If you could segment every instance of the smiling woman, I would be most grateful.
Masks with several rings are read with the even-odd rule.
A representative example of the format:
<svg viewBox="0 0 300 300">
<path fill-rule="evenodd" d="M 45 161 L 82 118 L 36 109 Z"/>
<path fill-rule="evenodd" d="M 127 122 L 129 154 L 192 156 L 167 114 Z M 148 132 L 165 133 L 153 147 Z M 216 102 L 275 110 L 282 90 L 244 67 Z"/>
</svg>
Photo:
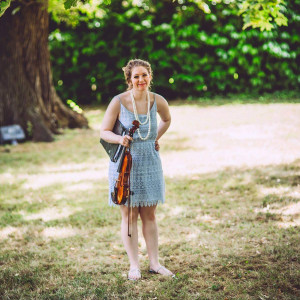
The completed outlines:
<svg viewBox="0 0 300 300">
<path fill-rule="evenodd" d="M 128 87 L 127 91 L 132 89 L 135 84 L 136 88 L 139 85 L 144 85 L 150 90 L 153 76 L 152 69 L 149 63 L 145 61 L 137 59 L 135 60 L 130 60 L 127 65 L 127 66 L 123 68 L 125 78 L 127 85 L 128 83 Z M 145 84 L 148 83 L 148 86 Z"/>
<path fill-rule="evenodd" d="M 150 262 L 150 272 L 167 276 L 175 276 L 172 272 L 160 265 L 158 255 L 158 233 L 155 214 L 156 207 L 158 203 L 164 203 L 165 199 L 165 185 L 159 152 L 159 147 L 158 140 L 166 131 L 170 127 L 171 118 L 167 101 L 161 96 L 149 91 L 152 79 L 152 70 L 149 62 L 138 59 L 128 61 L 127 66 L 123 68 L 125 79 L 128 86 L 127 91 L 113 98 L 106 111 L 101 128 L 101 138 L 110 143 L 120 144 L 120 145 L 131 148 L 132 162 L 132 168 L 130 174 L 130 191 L 134 192 L 130 198 L 130 205 L 121 205 L 121 210 L 122 220 L 121 231 L 122 239 L 130 261 L 130 269 L 128 275 L 128 279 L 133 280 L 137 280 L 141 278 L 138 257 L 138 238 L 137 219 L 140 214 L 143 226 L 143 234 L 146 242 L 148 255 Z M 118 169 L 121 159 L 116 162 L 110 161 L 109 172 L 109 204 L 113 206 L 112 196 L 115 184 L 119 177 Z M 140 126 L 132 137 L 128 135 L 120 136 L 115 134 L 112 130 L 117 119 L 119 119 L 126 128 L 130 128 L 133 121 L 137 120 Z M 130 238 L 127 234 L 127 221 L 129 213 L 131 215 L 132 233 Z M 162 117 L 159 126 L 157 126 L 156 112 Z"/>
</svg>

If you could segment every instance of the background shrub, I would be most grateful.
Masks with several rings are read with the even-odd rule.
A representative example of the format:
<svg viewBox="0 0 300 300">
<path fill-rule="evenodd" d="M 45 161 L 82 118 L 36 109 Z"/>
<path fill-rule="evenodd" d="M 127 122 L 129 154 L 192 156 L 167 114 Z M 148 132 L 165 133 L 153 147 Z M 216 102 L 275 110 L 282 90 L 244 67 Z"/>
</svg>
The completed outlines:
<svg viewBox="0 0 300 300">
<path fill-rule="evenodd" d="M 63 22 L 58 24 L 52 20 L 49 38 L 54 80 L 58 93 L 64 100 L 71 99 L 79 104 L 106 103 L 115 95 L 125 90 L 126 86 L 121 69 L 129 59 L 137 57 L 151 61 L 154 72 L 154 83 L 153 90 L 164 95 L 167 99 L 184 98 L 211 97 L 217 95 L 239 94 L 243 93 L 257 95 L 268 92 L 295 90 L 299 92 L 300 74 L 296 59 L 300 52 L 299 21 L 300 1 L 287 1 L 287 16 L 289 20 L 289 27 L 277 27 L 272 31 L 261 32 L 256 29 L 242 30 L 242 20 L 233 6 L 224 4 L 210 5 L 211 13 L 206 14 L 193 3 L 183 0 L 176 3 L 167 0 L 161 1 L 153 1 L 148 4 L 133 5 L 131 1 L 112 0 L 109 6 L 102 4 L 100 8 L 88 14 L 80 13 L 78 26 L 74 28 L 68 26 Z"/>
</svg>

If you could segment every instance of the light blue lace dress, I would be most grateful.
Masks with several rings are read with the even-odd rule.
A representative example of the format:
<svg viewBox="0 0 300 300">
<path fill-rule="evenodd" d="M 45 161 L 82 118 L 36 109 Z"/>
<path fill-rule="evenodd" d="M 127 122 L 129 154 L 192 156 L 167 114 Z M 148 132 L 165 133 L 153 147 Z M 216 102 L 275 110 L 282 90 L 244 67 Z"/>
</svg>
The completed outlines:
<svg viewBox="0 0 300 300">
<path fill-rule="evenodd" d="M 134 133 L 133 140 L 131 144 L 132 165 L 130 181 L 132 194 L 131 198 L 131 206 L 134 207 L 152 206 L 165 201 L 165 186 L 161 162 L 159 152 L 155 150 L 155 141 L 157 134 L 157 107 L 154 93 L 154 102 L 150 111 L 151 125 L 151 131 L 148 139 L 144 141 L 140 139 L 137 132 Z M 118 174 L 117 169 L 120 161 L 114 163 L 110 161 L 109 168 L 109 206 L 116 206 L 112 201 L 111 196 Z M 120 103 L 120 120 L 126 128 L 132 128 L 132 122 L 135 118 L 134 113 L 128 110 L 123 106 L 119 97 Z M 143 138 L 147 135 L 149 123 L 140 126 L 140 133 Z M 147 116 L 143 114 L 139 114 L 139 118 L 141 122 L 145 121 Z"/>
</svg>

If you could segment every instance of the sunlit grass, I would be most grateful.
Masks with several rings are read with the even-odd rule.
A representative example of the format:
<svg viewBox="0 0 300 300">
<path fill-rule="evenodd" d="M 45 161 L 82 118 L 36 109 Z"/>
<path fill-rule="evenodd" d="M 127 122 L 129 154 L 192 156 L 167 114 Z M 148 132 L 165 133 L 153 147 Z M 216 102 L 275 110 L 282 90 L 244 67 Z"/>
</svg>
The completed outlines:
<svg viewBox="0 0 300 300">
<path fill-rule="evenodd" d="M 172 280 L 149 274 L 145 242 L 140 238 L 140 256 L 143 279 L 136 283 L 127 281 L 128 262 L 120 235 L 120 209 L 108 207 L 107 157 L 99 142 L 100 121 L 104 113 L 103 109 L 87 109 L 86 113 L 91 122 L 91 129 L 67 131 L 52 143 L 24 143 L 16 147 L 6 146 L 7 152 L 0 152 L 0 299 L 296 299 L 300 297 L 299 286 L 299 249 L 300 147 L 299 137 L 300 121 L 300 106 L 296 104 L 257 105 L 232 105 L 209 107 L 183 105 L 171 107 L 173 122 L 169 131 L 161 141 L 161 153 L 166 179 L 166 204 L 158 206 L 157 219 L 159 224 L 161 261 L 177 274 L 177 280 Z M 139 220 L 139 230 L 141 238 L 141 224 Z"/>
</svg>

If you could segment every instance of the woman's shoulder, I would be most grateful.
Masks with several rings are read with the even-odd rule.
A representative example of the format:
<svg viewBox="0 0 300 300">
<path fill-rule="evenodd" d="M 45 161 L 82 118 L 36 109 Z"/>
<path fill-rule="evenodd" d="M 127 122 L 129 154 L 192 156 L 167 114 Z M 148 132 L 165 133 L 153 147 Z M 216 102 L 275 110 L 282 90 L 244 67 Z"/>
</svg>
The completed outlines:
<svg viewBox="0 0 300 300">
<path fill-rule="evenodd" d="M 116 97 L 123 99 L 121 98 L 127 98 L 129 95 L 129 91 L 124 91 L 126 92 L 123 92 L 115 96 Z"/>
<path fill-rule="evenodd" d="M 130 99 L 129 91 L 124 91 L 126 92 L 123 92 L 115 96 L 114 98 L 118 99 L 119 102 L 123 104 L 126 104 Z"/>
<path fill-rule="evenodd" d="M 152 93 L 156 96 L 155 97 L 157 108 L 157 112 L 160 114 L 164 112 L 169 110 L 169 106 L 167 100 L 161 95 L 156 93 Z"/>
<path fill-rule="evenodd" d="M 161 95 L 157 93 L 152 92 L 154 93 L 153 94 L 157 103 L 157 105 L 166 104 L 167 102 L 167 100 Z"/>
<path fill-rule="evenodd" d="M 164 100 L 166 100 L 163 96 L 157 93 L 153 92 L 151 92 L 155 97 L 155 99 Z"/>
</svg>

